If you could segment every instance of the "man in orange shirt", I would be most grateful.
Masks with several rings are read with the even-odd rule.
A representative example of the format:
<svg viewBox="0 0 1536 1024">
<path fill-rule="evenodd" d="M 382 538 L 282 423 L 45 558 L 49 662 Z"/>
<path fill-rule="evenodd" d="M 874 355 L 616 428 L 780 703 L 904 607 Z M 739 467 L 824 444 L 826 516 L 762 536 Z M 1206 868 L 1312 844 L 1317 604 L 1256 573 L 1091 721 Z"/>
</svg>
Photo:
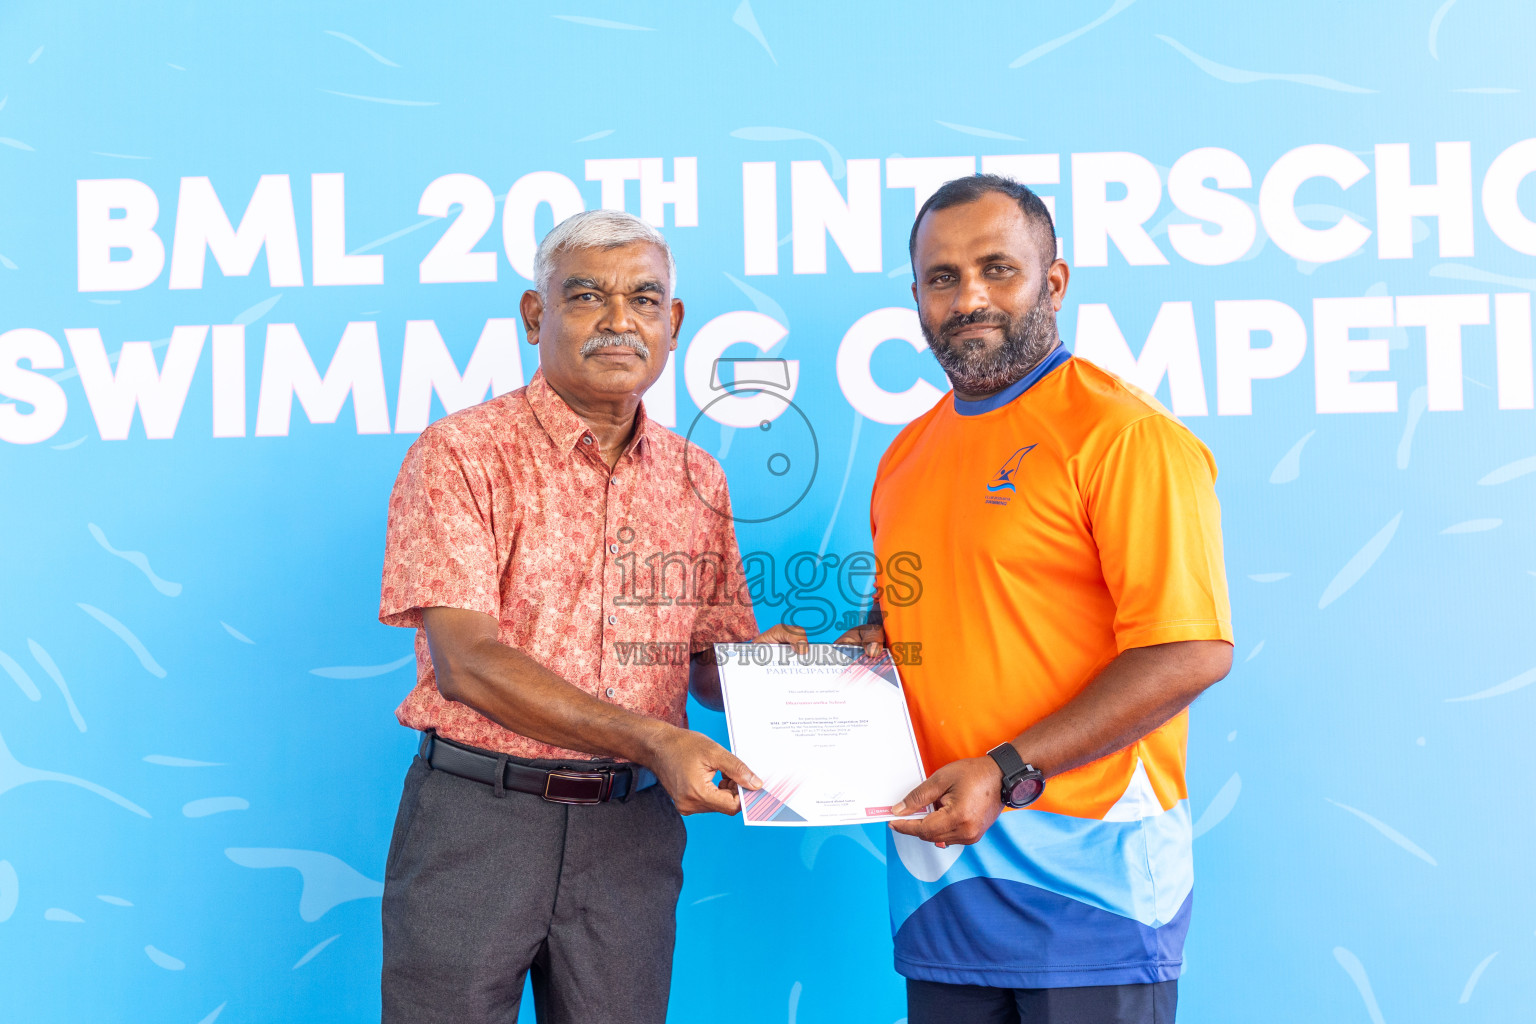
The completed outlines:
<svg viewBox="0 0 1536 1024">
<path fill-rule="evenodd" d="M 934 805 L 927 818 L 893 823 L 888 871 L 897 968 L 907 981 L 910 1024 L 1008 1021 L 1113 1023 L 1173 1021 L 1192 896 L 1191 833 L 1184 769 L 1188 704 L 1230 669 L 1232 638 L 1210 451 L 1152 397 L 1061 348 L 1054 320 L 1069 284 L 1049 213 L 1032 191 L 1003 177 L 978 175 L 943 185 L 920 210 L 911 236 L 914 294 L 925 335 L 955 391 L 900 432 L 880 462 L 870 508 L 874 545 L 881 564 L 902 551 L 920 558 L 921 596 L 901 604 L 889 597 L 872 624 L 847 633 L 840 642 L 921 644 L 921 659 L 902 670 L 918 740 L 931 776 L 892 811 Z"/>
</svg>

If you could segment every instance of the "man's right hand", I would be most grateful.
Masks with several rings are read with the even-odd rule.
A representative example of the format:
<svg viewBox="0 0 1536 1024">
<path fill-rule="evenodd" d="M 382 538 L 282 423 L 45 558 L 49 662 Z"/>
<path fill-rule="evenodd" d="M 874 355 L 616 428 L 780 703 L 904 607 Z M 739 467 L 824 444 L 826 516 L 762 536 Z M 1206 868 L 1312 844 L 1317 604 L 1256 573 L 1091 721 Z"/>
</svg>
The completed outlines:
<svg viewBox="0 0 1536 1024">
<path fill-rule="evenodd" d="M 882 623 L 867 623 L 848 630 L 833 643 L 839 645 L 855 645 L 862 646 L 866 655 L 871 658 L 877 658 L 885 644 L 885 636 Z"/>
<path fill-rule="evenodd" d="M 762 781 L 739 758 L 705 735 L 685 729 L 668 726 L 647 764 L 671 796 L 679 812 L 684 815 L 705 812 L 716 812 L 733 815 L 740 810 L 740 801 L 736 791 L 737 786 L 752 790 L 761 789 Z M 718 786 L 713 778 L 718 770 L 723 775 Z"/>
</svg>

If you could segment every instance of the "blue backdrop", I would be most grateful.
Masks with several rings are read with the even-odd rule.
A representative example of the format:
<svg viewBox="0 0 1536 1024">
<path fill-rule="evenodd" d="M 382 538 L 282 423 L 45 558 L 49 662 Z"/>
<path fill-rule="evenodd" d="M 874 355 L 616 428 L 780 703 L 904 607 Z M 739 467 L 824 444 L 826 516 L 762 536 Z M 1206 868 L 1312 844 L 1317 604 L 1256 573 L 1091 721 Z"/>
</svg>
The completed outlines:
<svg viewBox="0 0 1536 1024">
<path fill-rule="evenodd" d="M 662 6 L 594 0 L 579 5 L 117 4 L 18 1 L 0 9 L 0 282 L 0 1013 L 20 1022 L 358 1021 L 377 1015 L 378 893 L 400 783 L 415 741 L 391 716 L 412 682 L 411 636 L 375 622 L 387 495 L 401 457 L 426 417 L 525 380 L 537 355 L 512 334 L 532 244 L 559 213 L 617 203 L 662 223 L 676 250 L 687 311 L 668 418 L 722 458 L 739 504 L 778 501 L 758 444 L 734 444 L 733 398 L 699 421 L 716 355 L 784 358 L 820 457 L 805 500 L 790 514 L 738 527 L 742 550 L 772 554 L 787 604 L 759 610 L 759 621 L 840 617 L 858 603 L 831 579 L 783 580 L 789 556 L 867 551 L 867 497 L 878 454 L 944 380 L 912 338 L 906 240 L 916 200 L 943 178 L 984 165 L 1028 178 L 1054 201 L 1073 279 L 1060 325 L 1068 343 L 1155 389 L 1216 452 L 1238 643 L 1234 673 L 1195 706 L 1189 747 L 1199 891 L 1180 1002 L 1184 1021 L 1514 1021 L 1536 1001 L 1536 890 L 1532 886 L 1536 442 L 1529 311 L 1536 280 L 1530 5 L 1504 0 L 1243 5 L 1120 0 L 1084 5 L 717 2 Z M 905 1014 L 890 956 L 879 829 L 746 830 L 738 819 L 691 819 L 671 1018 L 890 1024 Z M 812 438 L 786 431 L 785 452 L 805 466 Z M 693 707 L 695 726 L 723 737 L 721 716 Z"/>
</svg>

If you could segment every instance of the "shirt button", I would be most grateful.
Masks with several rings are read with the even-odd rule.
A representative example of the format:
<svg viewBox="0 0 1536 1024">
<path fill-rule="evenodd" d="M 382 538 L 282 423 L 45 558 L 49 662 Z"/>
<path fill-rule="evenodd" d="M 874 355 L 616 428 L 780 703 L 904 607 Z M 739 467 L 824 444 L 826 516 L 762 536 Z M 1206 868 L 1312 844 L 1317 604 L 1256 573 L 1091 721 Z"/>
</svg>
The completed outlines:
<svg viewBox="0 0 1536 1024">
<path fill-rule="evenodd" d="M 610 687 L 606 689 L 606 696 L 610 698 L 614 698 L 616 692 L 614 688 Z"/>
<path fill-rule="evenodd" d="M 612 625 L 616 624 L 617 620 L 616 615 L 610 614 L 607 619 L 608 623 Z"/>
<path fill-rule="evenodd" d="M 619 481 L 616 475 L 610 477 L 610 485 L 617 486 Z"/>
<path fill-rule="evenodd" d="M 615 543 L 611 543 L 609 546 L 609 552 L 615 554 L 619 551 L 619 546 Z"/>
<path fill-rule="evenodd" d="M 582 439 L 583 443 L 591 445 L 593 442 L 593 437 L 590 435 L 584 435 Z"/>
</svg>

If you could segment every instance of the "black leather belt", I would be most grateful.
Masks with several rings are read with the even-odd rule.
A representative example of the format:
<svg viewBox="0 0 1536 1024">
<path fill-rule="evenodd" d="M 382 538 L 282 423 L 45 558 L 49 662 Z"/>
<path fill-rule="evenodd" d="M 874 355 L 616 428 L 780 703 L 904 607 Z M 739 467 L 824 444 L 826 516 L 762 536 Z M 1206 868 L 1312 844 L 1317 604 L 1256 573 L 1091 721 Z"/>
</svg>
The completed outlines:
<svg viewBox="0 0 1536 1024">
<path fill-rule="evenodd" d="M 438 737 L 431 731 L 425 731 L 418 753 L 433 769 L 491 786 L 498 797 L 510 790 L 537 795 L 550 802 L 583 805 L 622 800 L 659 783 L 653 772 L 639 765 L 598 762 L 601 766 L 589 771 L 572 768 L 545 769 L 518 763 L 503 755 L 470 747 Z"/>
</svg>

